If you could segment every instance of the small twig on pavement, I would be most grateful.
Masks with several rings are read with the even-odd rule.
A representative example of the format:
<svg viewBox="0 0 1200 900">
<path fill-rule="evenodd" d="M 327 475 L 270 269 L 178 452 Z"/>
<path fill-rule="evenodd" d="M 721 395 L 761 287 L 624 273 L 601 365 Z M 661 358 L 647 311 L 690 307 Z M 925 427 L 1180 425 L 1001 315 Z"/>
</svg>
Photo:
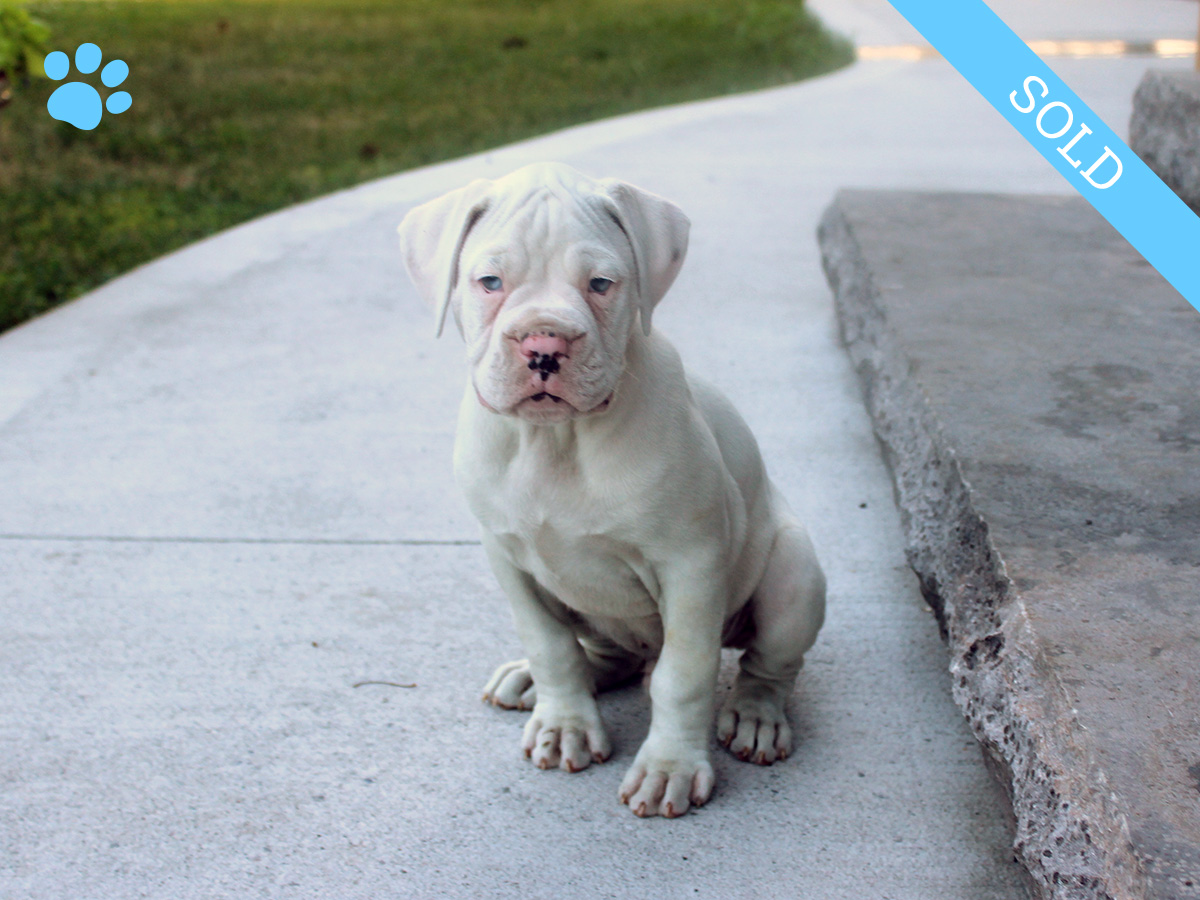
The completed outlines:
<svg viewBox="0 0 1200 900">
<path fill-rule="evenodd" d="M 382 685 L 400 688 L 417 688 L 417 683 L 403 684 L 388 681 L 370 680 L 361 681 L 352 685 L 353 688 L 358 688 L 365 685 Z"/>
</svg>

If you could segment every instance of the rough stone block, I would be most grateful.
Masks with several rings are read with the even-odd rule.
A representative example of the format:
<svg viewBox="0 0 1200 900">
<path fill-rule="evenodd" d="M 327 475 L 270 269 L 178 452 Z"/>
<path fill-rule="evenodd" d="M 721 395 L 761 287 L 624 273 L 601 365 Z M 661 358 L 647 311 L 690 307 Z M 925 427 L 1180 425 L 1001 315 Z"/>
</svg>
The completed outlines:
<svg viewBox="0 0 1200 900">
<path fill-rule="evenodd" d="M 1130 128 L 1130 146 L 1155 173 L 1196 212 L 1200 215 L 1200 72 L 1149 70 L 1135 92 Z"/>
<path fill-rule="evenodd" d="M 843 191 L 827 211 L 820 228 L 823 263 L 836 296 L 840 326 L 891 468 L 913 566 L 949 640 L 954 696 L 1010 787 L 1017 827 L 1015 847 L 1043 898 L 1197 900 L 1200 889 L 1200 316 L 1081 198 Z"/>
</svg>

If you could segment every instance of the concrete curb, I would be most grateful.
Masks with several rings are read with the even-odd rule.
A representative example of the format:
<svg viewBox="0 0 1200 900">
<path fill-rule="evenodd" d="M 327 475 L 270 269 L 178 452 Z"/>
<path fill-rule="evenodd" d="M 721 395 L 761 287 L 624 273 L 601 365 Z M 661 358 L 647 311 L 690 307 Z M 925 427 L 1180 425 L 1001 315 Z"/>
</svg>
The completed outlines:
<svg viewBox="0 0 1200 900">
<path fill-rule="evenodd" d="M 1200 72 L 1149 70 L 1144 77 L 1135 94 L 1130 126 L 1130 146 L 1157 175 L 1196 212 L 1200 215 Z"/>
<path fill-rule="evenodd" d="M 950 649 L 954 696 L 1009 791 L 1016 820 L 1015 851 L 1032 878 L 1036 895 L 1048 898 L 1129 898 L 1147 897 L 1147 881 L 1131 840 L 1127 816 L 1111 788 L 1069 697 L 1032 631 L 1026 609 L 989 534 L 989 526 L 975 506 L 972 488 L 964 479 L 958 458 L 914 372 L 905 348 L 891 330 L 874 270 L 861 248 L 847 205 L 868 206 L 865 193 L 841 191 L 818 228 L 824 266 L 835 295 L 841 332 L 857 373 L 893 478 L 908 545 L 907 553 L 928 601 L 935 609 Z"/>
</svg>

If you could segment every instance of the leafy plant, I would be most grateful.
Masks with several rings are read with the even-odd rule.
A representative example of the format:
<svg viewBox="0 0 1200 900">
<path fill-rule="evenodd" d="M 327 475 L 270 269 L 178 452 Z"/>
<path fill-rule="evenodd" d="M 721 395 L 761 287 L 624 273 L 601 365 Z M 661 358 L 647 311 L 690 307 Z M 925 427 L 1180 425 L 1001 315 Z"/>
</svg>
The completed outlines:
<svg viewBox="0 0 1200 900">
<path fill-rule="evenodd" d="M 46 45 L 50 32 L 45 25 L 31 17 L 26 9 L 15 0 L 0 0 L 0 108 L 11 100 L 11 84 L 18 79 L 26 80 L 30 74 L 44 74 L 42 62 L 47 52 Z"/>
</svg>

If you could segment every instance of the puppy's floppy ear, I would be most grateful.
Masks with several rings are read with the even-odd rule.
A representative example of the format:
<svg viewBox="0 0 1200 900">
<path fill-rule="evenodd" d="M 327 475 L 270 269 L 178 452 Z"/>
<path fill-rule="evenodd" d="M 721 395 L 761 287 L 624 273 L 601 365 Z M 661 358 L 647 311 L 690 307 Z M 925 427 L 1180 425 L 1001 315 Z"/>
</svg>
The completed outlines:
<svg viewBox="0 0 1200 900">
<path fill-rule="evenodd" d="M 614 179 L 606 179 L 599 182 L 600 191 L 612 204 L 610 211 L 632 245 L 637 272 L 637 283 L 639 294 L 639 311 L 644 335 L 650 335 L 652 311 L 671 286 L 682 266 L 687 249 L 690 221 L 678 206 L 666 199 Z"/>
<path fill-rule="evenodd" d="M 464 244 L 472 227 L 488 208 L 491 180 L 477 179 L 464 187 L 412 209 L 398 226 L 401 248 L 407 269 L 421 296 L 435 309 L 436 325 L 435 335 L 440 337 L 453 292 L 457 284 L 459 261 Z"/>
</svg>

